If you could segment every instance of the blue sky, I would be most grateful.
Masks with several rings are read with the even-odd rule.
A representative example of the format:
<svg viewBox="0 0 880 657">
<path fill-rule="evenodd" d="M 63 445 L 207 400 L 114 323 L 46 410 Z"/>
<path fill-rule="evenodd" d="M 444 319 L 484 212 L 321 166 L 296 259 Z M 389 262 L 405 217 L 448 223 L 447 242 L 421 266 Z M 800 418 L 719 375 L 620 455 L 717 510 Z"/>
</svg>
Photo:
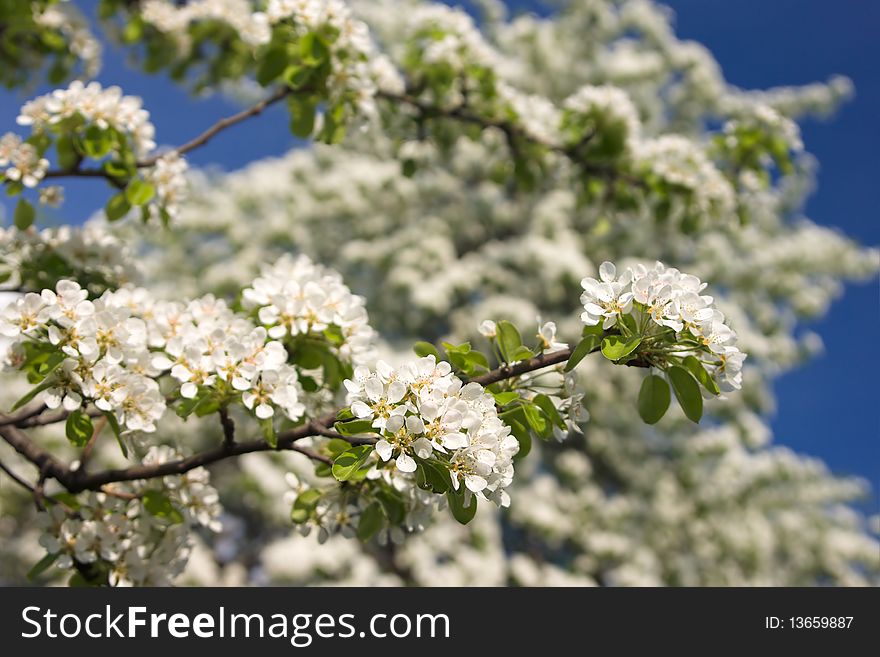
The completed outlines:
<svg viewBox="0 0 880 657">
<path fill-rule="evenodd" d="M 842 73 L 853 79 L 858 95 L 829 121 L 807 121 L 802 130 L 806 146 L 821 163 L 818 188 L 809 203 L 806 214 L 819 223 L 836 228 L 868 245 L 880 245 L 880 223 L 876 220 L 880 201 L 880 131 L 875 124 L 880 113 L 880 79 L 875 71 L 880 58 L 880 3 L 870 0 L 849 0 L 834 3 L 816 0 L 666 0 L 677 14 L 677 34 L 701 42 L 715 54 L 730 83 L 749 88 L 808 83 Z M 880 287 L 876 278 L 868 283 L 850 286 L 825 319 L 808 325 L 823 337 L 827 350 L 817 360 L 780 378 L 777 384 L 778 409 L 772 420 L 777 442 L 824 459 L 835 472 L 858 474 L 870 480 L 875 492 L 869 506 L 876 508 L 880 483 L 880 421 L 876 377 L 865 346 L 877 339 Z M 179 144 L 238 107 L 220 98 L 194 100 L 162 77 L 150 78 L 127 67 L 121 52 L 107 52 L 100 82 L 121 85 L 127 93 L 144 97 L 162 143 Z M 282 108 L 275 108 L 194 152 L 189 159 L 195 165 L 235 169 L 256 158 L 282 154 L 297 144 L 285 129 Z M 68 200 L 63 209 L 65 222 L 80 223 L 107 199 L 105 183 L 95 180 L 66 186 Z M 0 91 L 0 132 L 12 128 L 22 96 Z M 94 6 L 94 0 L 78 0 L 79 6 Z M 517 7 L 533 6 L 531 2 L 516 2 Z"/>
</svg>

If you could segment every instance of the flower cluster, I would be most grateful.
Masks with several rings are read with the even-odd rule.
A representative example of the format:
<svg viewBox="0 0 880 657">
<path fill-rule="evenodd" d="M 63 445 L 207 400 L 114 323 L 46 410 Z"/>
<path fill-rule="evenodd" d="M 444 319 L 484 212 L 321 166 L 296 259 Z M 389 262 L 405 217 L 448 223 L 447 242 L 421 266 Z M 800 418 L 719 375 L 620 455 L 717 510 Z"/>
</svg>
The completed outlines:
<svg viewBox="0 0 880 657">
<path fill-rule="evenodd" d="M 165 0 L 148 0 L 143 6 L 141 18 L 159 31 L 174 38 L 182 49 L 190 48 L 189 28 L 192 24 L 201 21 L 220 21 L 233 29 L 246 44 L 252 48 L 267 46 L 273 38 L 273 28 L 281 23 L 291 25 L 299 38 L 309 34 L 319 34 L 330 42 L 332 68 L 328 84 L 334 103 L 350 93 L 357 110 L 368 116 L 375 113 L 374 99 L 378 86 L 395 88 L 401 86 L 400 78 L 386 58 L 377 52 L 365 23 L 355 18 L 346 4 L 340 0 L 269 0 L 264 11 L 252 11 L 252 4 L 247 0 L 197 0 L 178 7 Z"/>
<path fill-rule="evenodd" d="M 380 360 L 374 373 L 363 366 L 356 369 L 354 379 L 345 381 L 352 413 L 359 419 L 368 420 L 381 436 L 374 449 L 382 462 L 392 462 L 401 473 L 413 473 L 417 468 L 417 459 L 440 459 L 449 470 L 455 490 L 463 483 L 467 491 L 489 499 L 502 506 L 510 504 L 506 489 L 513 479 L 513 457 L 520 447 L 507 426 L 497 415 L 494 398 L 477 383 L 462 384 L 461 380 L 452 374 L 450 364 L 429 355 L 395 369 Z"/>
<path fill-rule="evenodd" d="M 746 355 L 736 347 L 737 335 L 725 322 L 725 317 L 714 305 L 713 297 L 702 294 L 706 286 L 700 279 L 658 262 L 650 269 L 641 264 L 628 268 L 619 276 L 613 263 L 603 262 L 599 269 L 599 280 L 588 277 L 582 280 L 583 293 L 580 300 L 585 307 L 580 319 L 588 326 L 600 325 L 606 330 L 624 324 L 626 316 L 634 316 L 636 327 L 642 335 L 648 335 L 652 328 L 672 330 L 676 337 L 673 346 L 677 354 L 687 351 L 706 351 L 711 358 L 712 373 L 722 388 L 729 390 L 741 388 L 742 380 L 741 369 Z"/>
<path fill-rule="evenodd" d="M 442 65 L 450 68 L 454 76 L 464 72 L 467 67 L 475 65 L 490 67 L 498 62 L 498 56 L 484 39 L 470 15 L 463 11 L 439 5 L 419 6 L 408 19 L 408 28 L 414 42 L 419 49 L 421 61 L 428 65 Z"/>
<path fill-rule="evenodd" d="M 70 411 L 80 408 L 85 401 L 93 402 L 98 409 L 114 415 L 120 426 L 130 431 L 152 432 L 166 408 L 165 400 L 151 375 L 155 373 L 150 367 L 146 325 L 124 302 L 124 294 L 117 292 L 106 292 L 94 301 L 88 300 L 88 292 L 72 281 L 60 280 L 54 290 L 44 289 L 41 294 L 27 293 L 5 307 L 0 315 L 0 334 L 13 339 L 10 359 L 13 365 L 29 367 L 35 355 L 60 353 L 61 358 L 40 387 L 46 391 L 45 404 L 51 408 L 63 407 Z"/>
<path fill-rule="evenodd" d="M 154 202 L 149 205 L 151 213 L 160 213 L 164 211 L 169 218 L 174 218 L 178 215 L 180 203 L 185 199 L 187 188 L 186 174 L 188 167 L 187 161 L 174 150 L 158 158 L 153 166 L 146 170 L 143 178 L 155 188 Z"/>
<path fill-rule="evenodd" d="M 587 85 L 580 88 L 563 102 L 564 111 L 562 128 L 567 140 L 575 144 L 588 139 L 592 151 L 604 156 L 617 156 L 634 141 L 639 138 L 640 122 L 637 110 L 627 94 L 620 88 L 608 85 L 596 86 Z"/>
<path fill-rule="evenodd" d="M 141 6 L 141 19 L 161 32 L 171 35 L 184 44 L 187 40 L 186 31 L 191 23 L 199 21 L 219 21 L 227 24 L 238 33 L 242 40 L 252 46 L 262 45 L 268 42 L 270 37 L 270 29 L 264 13 L 252 12 L 252 3 L 248 0 L 197 0 L 181 5 L 162 0 L 147 0 Z"/>
<path fill-rule="evenodd" d="M 136 481 L 129 484 L 116 484 L 112 491 L 91 493 L 79 500 L 75 509 L 56 503 L 39 517 L 43 530 L 40 543 L 50 555 L 56 555 L 55 565 L 63 569 L 71 568 L 75 563 L 96 577 L 106 577 L 109 584 L 117 586 L 146 585 L 169 585 L 185 566 L 192 546 L 190 536 L 193 528 L 200 526 L 215 532 L 221 530 L 219 496 L 209 482 L 209 472 L 203 468 L 197 468 L 182 475 L 168 476 L 156 481 Z M 144 465 L 158 464 L 181 457 L 172 448 L 155 446 L 150 448 L 143 460 Z"/>
<path fill-rule="evenodd" d="M 689 191 L 691 202 L 700 213 L 712 216 L 724 216 L 733 209 L 735 202 L 734 192 L 730 184 L 708 158 L 705 153 L 694 141 L 679 135 L 664 135 L 655 139 L 641 140 L 634 145 L 637 167 L 666 185 Z"/>
<path fill-rule="evenodd" d="M 48 169 L 49 163 L 33 145 L 22 141 L 20 137 L 13 133 L 6 133 L 0 139 L 0 173 L 7 181 L 20 182 L 24 187 L 33 188 L 42 180 Z"/>
<path fill-rule="evenodd" d="M 303 395 L 295 369 L 287 364 L 287 353 L 280 341 L 268 340 L 266 330 L 233 313 L 224 301 L 209 295 L 185 304 L 170 302 L 156 303 L 146 322 L 150 345 L 159 351 L 150 359 L 150 365 L 160 372 L 170 371 L 170 376 L 178 382 L 180 397 L 195 400 L 201 391 L 217 393 L 221 398 L 230 398 L 240 394 L 242 402 L 259 420 L 274 417 L 276 407 L 292 420 L 299 419 L 304 414 Z M 122 290 L 120 294 L 129 294 L 133 306 L 145 307 L 137 297 L 143 290 Z"/>
<path fill-rule="evenodd" d="M 352 293 L 338 273 L 316 264 L 303 254 L 295 258 L 286 254 L 272 265 L 263 268 L 262 275 L 256 278 L 250 287 L 243 291 L 242 298 L 245 307 L 255 311 L 259 322 L 268 328 L 268 335 L 275 339 L 302 336 L 321 336 L 329 338 L 340 358 L 355 365 L 367 364 L 372 360 L 375 332 L 369 325 L 364 299 Z"/>
<path fill-rule="evenodd" d="M 135 154 L 140 158 L 155 148 L 155 128 L 149 120 L 149 112 L 142 108 L 142 100 L 134 96 L 124 96 L 120 87 L 112 86 L 105 89 L 97 82 L 91 82 L 87 85 L 80 81 L 74 81 L 65 89 L 59 89 L 29 101 L 23 106 L 17 119 L 18 125 L 29 126 L 36 132 L 42 132 L 68 119 L 79 116 L 86 126 L 93 125 L 102 130 L 114 129 L 127 137 Z"/>
<path fill-rule="evenodd" d="M 101 293 L 108 287 L 115 287 L 137 279 L 139 275 L 135 267 L 130 247 L 118 238 L 111 235 L 98 223 L 89 222 L 81 227 L 62 226 L 64 227 L 21 231 L 15 228 L 0 228 L 0 289 L 40 289 L 54 286 L 57 281 L 52 278 L 63 266 L 62 276 L 79 281 L 94 293 Z M 43 191 L 53 189 L 47 186 Z"/>
<path fill-rule="evenodd" d="M 83 77 L 88 79 L 96 76 L 101 66 L 102 47 L 100 42 L 90 31 L 88 21 L 82 13 L 71 3 L 66 0 L 54 4 L 49 4 L 40 10 L 34 4 L 34 21 L 38 26 L 58 31 L 67 41 L 70 52 L 82 61 Z"/>
</svg>

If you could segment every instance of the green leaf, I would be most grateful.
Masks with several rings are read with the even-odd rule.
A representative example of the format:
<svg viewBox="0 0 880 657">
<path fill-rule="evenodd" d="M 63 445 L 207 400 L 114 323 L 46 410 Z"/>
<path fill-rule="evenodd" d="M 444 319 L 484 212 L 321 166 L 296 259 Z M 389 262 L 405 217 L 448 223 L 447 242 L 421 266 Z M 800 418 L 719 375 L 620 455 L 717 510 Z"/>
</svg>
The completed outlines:
<svg viewBox="0 0 880 657">
<path fill-rule="evenodd" d="M 291 520 L 295 523 L 299 524 L 307 521 L 309 517 L 316 507 L 322 495 L 320 490 L 316 489 L 308 489 L 298 495 L 293 505 L 291 512 Z"/>
<path fill-rule="evenodd" d="M 290 126 L 291 132 L 296 136 L 302 138 L 307 138 L 311 136 L 314 130 L 317 110 L 317 104 L 313 98 L 309 97 L 300 97 L 294 96 L 292 101 L 288 104 L 291 117 Z"/>
<path fill-rule="evenodd" d="M 103 414 L 107 421 L 113 432 L 122 453 L 124 457 L 128 458 L 128 450 L 122 437 L 121 432 L 121 428 L 117 419 L 112 412 L 106 412 Z"/>
<path fill-rule="evenodd" d="M 299 46 L 301 58 L 305 64 L 312 67 L 316 67 L 329 56 L 329 51 L 322 39 L 313 32 L 304 35 L 300 41 Z"/>
<path fill-rule="evenodd" d="M 330 456 L 334 458 L 344 452 L 351 448 L 351 444 L 344 440 L 337 438 L 332 438 L 326 443 L 325 447 Z"/>
<path fill-rule="evenodd" d="M 14 404 L 11 410 L 13 411 L 17 410 L 35 398 L 39 394 L 45 390 L 53 386 L 56 383 L 53 381 L 45 381 L 34 388 Z"/>
<path fill-rule="evenodd" d="M 601 335 L 589 334 L 578 343 L 573 351 L 564 369 L 565 373 L 573 370 L 585 357 L 596 349 L 602 343 L 602 339 Z"/>
<path fill-rule="evenodd" d="M 133 178 L 126 187 L 125 192 L 125 198 L 131 206 L 140 206 L 149 202 L 155 196 L 155 187 L 151 184 L 139 178 Z"/>
<path fill-rule="evenodd" d="M 418 341 L 413 347 L 413 351 L 420 357 L 424 357 L 430 355 L 434 355 L 438 362 L 441 358 L 438 349 L 433 344 L 423 341 Z"/>
<path fill-rule="evenodd" d="M 358 419 L 345 422 L 336 423 L 334 427 L 336 431 L 344 436 L 353 436 L 371 433 L 375 433 L 375 430 L 372 426 L 372 420 L 366 419 Z"/>
<path fill-rule="evenodd" d="M 260 419 L 259 422 L 260 427 L 263 433 L 264 438 L 267 444 L 274 449 L 277 449 L 278 445 L 278 438 L 275 430 L 273 418 L 269 417 L 270 418 Z"/>
<path fill-rule="evenodd" d="M 20 198 L 15 208 L 13 218 L 15 227 L 21 230 L 25 230 L 33 224 L 36 216 L 36 211 L 32 204 L 23 198 Z"/>
<path fill-rule="evenodd" d="M 83 447 L 88 443 L 94 432 L 94 427 L 91 418 L 85 413 L 80 410 L 76 410 L 69 414 L 66 421 L 66 435 L 71 444 L 77 447 Z"/>
<path fill-rule="evenodd" d="M 332 475 L 339 481 L 347 481 L 358 471 L 373 451 L 373 445 L 359 445 L 351 448 L 335 458 L 332 468 Z"/>
<path fill-rule="evenodd" d="M 633 337 L 628 339 L 618 335 L 612 335 L 603 339 L 601 349 L 604 356 L 611 361 L 619 361 L 625 358 L 634 352 L 638 347 L 641 342 L 641 337 Z"/>
<path fill-rule="evenodd" d="M 313 370 L 323 367 L 325 356 L 327 352 L 327 346 L 313 342 L 306 342 L 301 340 L 295 342 L 291 358 L 294 363 L 300 367 L 307 370 Z"/>
<path fill-rule="evenodd" d="M 357 536 L 361 541 L 366 542 L 376 534 L 382 527 L 385 521 L 385 515 L 380 502 L 373 502 L 362 512 L 357 529 Z"/>
<path fill-rule="evenodd" d="M 519 443 L 519 449 L 514 458 L 520 459 L 528 455 L 532 446 L 532 441 L 530 432 L 523 424 L 516 420 L 507 418 L 506 422 L 511 428 L 512 435 L 516 438 Z"/>
<path fill-rule="evenodd" d="M 531 403 L 523 403 L 522 410 L 528 426 L 540 437 L 546 437 L 551 430 L 548 422 L 537 406 Z"/>
<path fill-rule="evenodd" d="M 75 168 L 80 160 L 80 156 L 77 152 L 69 135 L 62 135 L 55 143 L 55 149 L 58 154 L 58 165 L 62 171 Z"/>
<path fill-rule="evenodd" d="M 29 570 L 26 576 L 29 581 L 33 581 L 56 561 L 60 555 L 60 552 L 53 554 L 47 554 Z"/>
<path fill-rule="evenodd" d="M 164 494 L 158 491 L 148 491 L 141 499 L 144 507 L 148 512 L 154 516 L 168 521 L 173 524 L 177 524 L 182 523 L 184 519 L 180 511 L 174 507 L 169 498 Z"/>
<path fill-rule="evenodd" d="M 505 361 L 509 363 L 519 359 L 515 357 L 523 345 L 521 335 L 515 326 L 507 320 L 501 320 L 496 325 L 496 337 L 498 346 Z"/>
<path fill-rule="evenodd" d="M 417 466 L 416 477 L 417 485 L 424 490 L 428 490 L 440 494 L 445 493 L 452 488 L 452 483 L 448 468 L 444 465 L 434 460 L 422 460 L 420 459 Z"/>
<path fill-rule="evenodd" d="M 638 399 L 638 411 L 643 421 L 648 424 L 654 424 L 660 420 L 668 409 L 670 402 L 670 391 L 666 380 L 656 375 L 649 375 L 643 380 Z"/>
<path fill-rule="evenodd" d="M 720 395 L 720 390 L 716 382 L 708 372 L 698 358 L 694 356 L 689 356 L 684 359 L 683 364 L 685 368 L 693 374 L 698 381 L 710 392 L 715 395 Z"/>
<path fill-rule="evenodd" d="M 477 498 L 474 494 L 470 496 L 470 505 L 465 508 L 464 503 L 465 490 L 463 486 L 457 492 L 450 491 L 446 493 L 447 500 L 453 517 L 460 523 L 464 525 L 468 524 L 476 514 L 477 506 Z"/>
<path fill-rule="evenodd" d="M 564 420 L 556 407 L 548 396 L 544 394 L 537 394 L 533 401 L 543 412 L 552 424 L 563 430 L 567 428 Z"/>
<path fill-rule="evenodd" d="M 492 393 L 495 399 L 497 405 L 502 407 L 513 402 L 521 398 L 519 392 L 509 391 L 504 392 Z"/>
<path fill-rule="evenodd" d="M 339 421 L 345 421 L 350 420 L 355 418 L 349 406 L 340 410 L 337 414 L 336 419 Z"/>
<path fill-rule="evenodd" d="M 109 199 L 105 207 L 105 212 L 109 221 L 116 221 L 124 217 L 131 210 L 131 206 L 124 192 L 120 192 Z"/>
<path fill-rule="evenodd" d="M 87 128 L 85 134 L 81 140 L 82 149 L 85 154 L 94 159 L 99 160 L 108 154 L 113 146 L 113 140 L 110 133 L 93 124 Z"/>
<path fill-rule="evenodd" d="M 697 381 L 689 371 L 681 367 L 673 366 L 667 372 L 674 392 L 679 404 L 687 417 L 693 422 L 698 423 L 702 417 L 703 405 L 703 401 Z"/>
<path fill-rule="evenodd" d="M 404 520 L 406 516 L 406 507 L 399 493 L 387 485 L 378 489 L 375 494 L 376 498 L 380 501 L 391 524 L 396 525 L 401 524 Z"/>
<path fill-rule="evenodd" d="M 289 63 L 289 56 L 286 48 L 282 46 L 270 48 L 265 54 L 257 69 L 256 76 L 257 82 L 264 87 L 268 85 L 278 78 L 285 70 Z"/>
</svg>

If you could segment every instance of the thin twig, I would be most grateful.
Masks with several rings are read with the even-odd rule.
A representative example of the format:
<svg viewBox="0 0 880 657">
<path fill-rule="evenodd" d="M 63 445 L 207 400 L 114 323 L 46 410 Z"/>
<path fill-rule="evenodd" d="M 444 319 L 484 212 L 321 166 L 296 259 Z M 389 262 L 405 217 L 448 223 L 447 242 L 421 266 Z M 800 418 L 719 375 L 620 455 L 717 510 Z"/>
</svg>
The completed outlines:
<svg viewBox="0 0 880 657">
<path fill-rule="evenodd" d="M 95 424 L 92 435 L 84 448 L 80 458 L 80 464 L 79 469 L 85 470 L 88 462 L 90 460 L 94 447 L 101 432 L 108 422 L 106 415 L 102 415 Z"/>
<path fill-rule="evenodd" d="M 33 495 L 35 491 L 34 487 L 13 471 L 0 460 L 0 469 L 11 479 L 17 484 L 27 490 Z"/>
</svg>

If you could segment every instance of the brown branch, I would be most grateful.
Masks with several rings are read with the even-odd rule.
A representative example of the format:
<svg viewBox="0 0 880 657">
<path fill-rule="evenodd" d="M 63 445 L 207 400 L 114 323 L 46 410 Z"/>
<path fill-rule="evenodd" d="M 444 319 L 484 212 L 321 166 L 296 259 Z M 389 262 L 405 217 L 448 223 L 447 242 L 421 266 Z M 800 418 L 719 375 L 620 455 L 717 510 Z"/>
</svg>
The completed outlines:
<svg viewBox="0 0 880 657">
<path fill-rule="evenodd" d="M 0 469 L 11 479 L 17 484 L 27 490 L 33 495 L 35 494 L 35 488 L 13 471 L 0 460 Z"/>
<path fill-rule="evenodd" d="M 272 447 L 263 438 L 242 442 L 231 442 L 227 440 L 215 448 L 180 459 L 159 464 L 142 464 L 119 469 L 112 469 L 91 473 L 86 472 L 82 469 L 72 470 L 34 443 L 16 427 L 10 425 L 0 426 L 0 436 L 28 460 L 37 465 L 43 477 L 53 477 L 72 493 L 88 490 L 99 490 L 111 483 L 177 475 L 233 457 L 249 453 L 290 449 L 303 454 L 314 460 L 329 463 L 331 459 L 293 443 L 305 438 L 318 435 L 342 438 L 354 445 L 374 444 L 377 439 L 371 436 L 359 436 L 347 437 L 327 427 L 335 422 L 337 413 L 332 413 L 278 434 L 276 447 Z M 510 365 L 506 364 L 496 369 L 470 379 L 484 386 L 567 361 L 573 352 L 571 348 L 548 354 L 544 354 Z M 630 366 L 649 367 L 648 363 L 638 359 L 625 363 Z"/>
<path fill-rule="evenodd" d="M 0 414 L 0 426 L 11 425 L 21 426 L 21 423 L 28 421 L 32 418 L 41 414 L 46 410 L 46 406 L 42 403 L 38 403 L 29 407 L 27 406 L 12 414 Z"/>
<path fill-rule="evenodd" d="M 494 128 L 503 132 L 512 151 L 516 148 L 515 139 L 520 139 L 564 156 L 579 166 L 585 173 L 611 181 L 619 179 L 638 187 L 645 187 L 645 181 L 609 165 L 586 161 L 583 156 L 584 148 L 594 136 L 591 132 L 576 144 L 567 146 L 546 141 L 530 134 L 520 126 L 511 121 L 494 119 L 469 111 L 465 105 L 458 105 L 454 107 L 442 107 L 426 102 L 411 94 L 406 93 L 400 94 L 379 90 L 377 96 L 386 100 L 411 106 L 418 111 L 422 118 L 445 118 L 482 127 L 483 129 Z"/>
<path fill-rule="evenodd" d="M 69 480 L 71 473 L 70 468 L 32 441 L 18 428 L 10 425 L 0 426 L 0 436 L 22 456 L 39 468 L 41 475 L 53 477 L 63 484 Z"/>
<path fill-rule="evenodd" d="M 220 120 L 195 138 L 172 150 L 181 155 L 193 150 L 205 144 L 219 133 L 247 119 L 260 114 L 267 108 L 283 99 L 294 91 L 287 87 L 281 87 L 272 94 L 254 105 L 233 115 Z M 150 167 L 163 155 L 157 154 L 137 163 L 137 167 Z M 298 90 L 298 93 L 307 93 L 308 90 Z"/>
<path fill-rule="evenodd" d="M 102 414 L 94 426 L 92 435 L 85 446 L 81 455 L 79 469 L 85 470 L 88 462 L 90 460 L 94 447 L 101 432 L 107 424 L 108 420 L 106 416 Z"/>
<path fill-rule="evenodd" d="M 19 428 L 30 428 L 40 426 L 45 426 L 58 423 L 65 421 L 70 414 L 70 412 L 64 409 L 59 409 L 46 414 L 44 406 L 43 412 L 39 414 L 29 416 L 17 421 L 8 422 L 6 416 L 0 416 L 5 419 L 0 420 L 0 425 L 11 424 Z M 96 408 L 89 408 L 84 411 L 86 415 L 92 418 L 96 418 L 102 416 L 103 412 Z"/>
<path fill-rule="evenodd" d="M 468 381 L 478 383 L 485 386 L 523 374 L 567 361 L 573 352 L 570 347 L 550 354 L 541 354 L 533 358 L 510 365 L 506 364 L 494 370 L 472 378 Z"/>
</svg>

